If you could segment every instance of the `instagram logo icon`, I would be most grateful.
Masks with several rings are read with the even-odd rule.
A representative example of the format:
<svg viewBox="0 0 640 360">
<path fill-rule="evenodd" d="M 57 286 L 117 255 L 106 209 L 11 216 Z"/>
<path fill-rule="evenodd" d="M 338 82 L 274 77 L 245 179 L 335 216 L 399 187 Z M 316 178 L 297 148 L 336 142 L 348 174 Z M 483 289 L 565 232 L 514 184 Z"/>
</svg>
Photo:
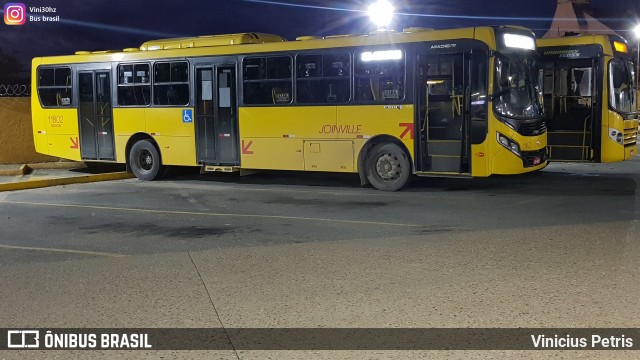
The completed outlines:
<svg viewBox="0 0 640 360">
<path fill-rule="evenodd" d="M 4 7 L 4 20 L 5 24 L 10 25 L 23 25 L 26 20 L 26 6 L 22 3 L 7 3 Z"/>
</svg>

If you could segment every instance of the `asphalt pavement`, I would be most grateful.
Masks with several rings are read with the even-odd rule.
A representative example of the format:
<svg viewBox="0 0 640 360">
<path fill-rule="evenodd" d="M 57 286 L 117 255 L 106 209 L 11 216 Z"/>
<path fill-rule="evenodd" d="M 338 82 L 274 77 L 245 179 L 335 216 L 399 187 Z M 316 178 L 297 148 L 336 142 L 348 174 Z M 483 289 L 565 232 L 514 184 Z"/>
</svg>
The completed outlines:
<svg viewBox="0 0 640 360">
<path fill-rule="evenodd" d="M 553 164 L 538 174 L 470 180 L 418 179 L 404 192 L 386 193 L 359 187 L 357 176 L 324 174 L 262 173 L 245 177 L 183 173 L 158 182 L 145 182 L 132 179 L 0 193 L 0 302 L 7 311 L 0 312 L 0 327 L 213 327 L 238 328 L 447 327 L 640 327 L 637 299 L 640 295 L 638 252 L 640 248 L 639 206 L 640 160 L 618 164 Z M 636 352 L 392 351 L 238 351 L 196 352 L 28 352 L 29 358 L 112 357 L 253 358 L 459 358 L 594 358 L 637 359 Z M 23 358 L 24 352 L 3 352 L 0 358 Z"/>
</svg>

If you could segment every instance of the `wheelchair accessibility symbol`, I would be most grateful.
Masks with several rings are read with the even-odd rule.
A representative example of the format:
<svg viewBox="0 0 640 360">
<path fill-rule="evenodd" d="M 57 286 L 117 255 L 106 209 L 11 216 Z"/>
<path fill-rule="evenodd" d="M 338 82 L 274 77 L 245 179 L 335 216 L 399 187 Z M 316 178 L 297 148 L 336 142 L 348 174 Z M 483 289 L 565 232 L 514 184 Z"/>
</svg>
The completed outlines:
<svg viewBox="0 0 640 360">
<path fill-rule="evenodd" d="M 193 111 L 190 109 L 184 109 L 182 113 L 183 123 L 192 123 L 193 121 Z"/>
</svg>

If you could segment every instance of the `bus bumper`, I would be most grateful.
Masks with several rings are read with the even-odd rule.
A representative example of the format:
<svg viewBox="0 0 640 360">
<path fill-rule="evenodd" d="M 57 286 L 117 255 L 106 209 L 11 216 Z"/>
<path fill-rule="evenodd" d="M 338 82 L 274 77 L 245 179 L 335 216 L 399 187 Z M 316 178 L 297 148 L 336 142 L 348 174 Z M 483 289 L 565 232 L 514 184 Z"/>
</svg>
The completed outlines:
<svg viewBox="0 0 640 360">
<path fill-rule="evenodd" d="M 505 175 L 519 174 L 536 171 L 542 169 L 548 165 L 546 149 L 535 151 L 522 152 L 521 158 L 519 157 L 505 148 L 500 148 L 492 160 L 492 174 Z"/>
</svg>

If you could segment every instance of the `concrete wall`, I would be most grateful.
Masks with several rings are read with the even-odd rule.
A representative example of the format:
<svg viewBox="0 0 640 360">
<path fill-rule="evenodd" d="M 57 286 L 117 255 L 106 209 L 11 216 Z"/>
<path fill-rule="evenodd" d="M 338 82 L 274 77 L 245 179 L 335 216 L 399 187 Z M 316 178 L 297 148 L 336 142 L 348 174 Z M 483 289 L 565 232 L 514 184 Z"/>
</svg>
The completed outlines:
<svg viewBox="0 0 640 360">
<path fill-rule="evenodd" d="M 14 98 L 4 98 L 0 97 L 0 164 L 21 164 L 28 163 L 56 161 L 60 159 L 36 153 L 34 148 L 31 118 L 30 101 L 30 97 Z"/>
</svg>

